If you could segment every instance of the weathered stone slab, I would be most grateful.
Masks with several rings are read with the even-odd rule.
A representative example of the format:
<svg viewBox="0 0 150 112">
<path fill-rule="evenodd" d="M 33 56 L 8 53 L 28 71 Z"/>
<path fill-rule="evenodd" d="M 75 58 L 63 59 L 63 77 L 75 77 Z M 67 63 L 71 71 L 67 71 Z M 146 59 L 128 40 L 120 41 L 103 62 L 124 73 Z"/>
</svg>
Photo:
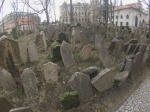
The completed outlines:
<svg viewBox="0 0 150 112">
<path fill-rule="evenodd" d="M 9 111 L 10 112 L 33 112 L 33 110 L 29 107 L 17 107 L 19 108 L 14 108 Z"/>
<path fill-rule="evenodd" d="M 11 73 L 13 77 L 13 78 L 18 79 L 20 77 L 19 72 L 19 70 L 23 63 L 21 59 L 19 47 L 17 41 L 15 41 L 7 37 L 1 37 L 0 40 L 0 66 Z"/>
<path fill-rule="evenodd" d="M 27 50 L 28 52 L 29 61 L 31 62 L 38 61 L 38 52 L 35 44 L 31 39 L 28 44 Z"/>
<path fill-rule="evenodd" d="M 4 90 L 7 94 L 15 92 L 17 90 L 15 82 L 13 78 L 12 77 L 11 73 L 10 73 L 4 69 L 1 69 L 0 67 L 0 83 Z"/>
<path fill-rule="evenodd" d="M 50 48 L 51 52 L 51 57 L 53 62 L 62 61 L 62 57 L 60 52 L 60 48 L 61 44 L 55 41 L 51 46 Z"/>
<path fill-rule="evenodd" d="M 11 109 L 15 107 L 6 99 L 2 97 L 0 97 L 0 112 L 9 112 L 10 108 Z"/>
<path fill-rule="evenodd" d="M 78 92 L 79 96 L 79 97 L 82 102 L 87 101 L 91 98 L 93 97 L 92 88 L 90 80 L 90 77 L 87 75 L 79 72 L 75 72 L 72 76 L 70 80 L 69 81 L 70 85 L 73 90 Z"/>
<path fill-rule="evenodd" d="M 60 41 L 61 44 L 63 41 L 69 42 L 68 41 L 65 33 L 61 32 L 60 32 L 58 36 L 58 37 Z"/>
<path fill-rule="evenodd" d="M 137 45 L 133 44 L 130 43 L 126 52 L 126 54 L 133 54 L 136 48 L 136 46 Z"/>
<path fill-rule="evenodd" d="M 97 42 L 98 45 L 96 45 L 96 48 L 98 52 L 99 57 L 104 67 L 107 68 L 111 67 L 111 65 L 108 51 L 107 50 L 103 44 L 103 38 L 102 38 L 98 35 L 96 35 L 95 39 L 96 37 L 98 41 Z"/>
<path fill-rule="evenodd" d="M 90 76 L 90 79 L 94 78 L 98 73 L 99 72 L 99 68 L 95 66 L 91 66 L 91 67 L 86 68 L 82 70 L 82 73 L 86 74 Z"/>
<path fill-rule="evenodd" d="M 129 75 L 129 72 L 128 71 L 124 71 L 122 72 L 121 72 L 115 75 L 113 78 L 114 85 L 119 85 L 119 86 L 125 82 Z"/>
<path fill-rule="evenodd" d="M 110 69 L 106 68 L 107 69 L 102 70 L 98 75 L 91 80 L 92 85 L 100 92 L 102 92 L 108 89 L 110 89 L 113 85 L 113 81 L 112 80 L 115 75 L 115 73 L 113 73 Z"/>
<path fill-rule="evenodd" d="M 134 65 L 131 71 L 131 75 L 130 73 L 132 79 L 135 80 L 136 80 L 140 78 L 141 71 L 142 73 L 142 68 L 143 56 L 141 52 L 138 52 L 135 56 L 134 60 L 132 61 L 134 61 Z"/>
<path fill-rule="evenodd" d="M 36 75 L 35 74 L 30 68 L 26 68 L 21 75 L 21 76 L 23 87 L 28 101 L 29 100 L 35 99 L 39 97 L 39 93 L 37 85 Z"/>
<path fill-rule="evenodd" d="M 64 64 L 66 68 L 69 68 L 73 66 L 74 64 L 75 66 L 75 62 L 74 58 L 70 44 L 69 44 L 66 42 L 64 40 L 60 48 L 62 59 Z"/>
<path fill-rule="evenodd" d="M 44 47 L 45 52 L 47 50 L 47 46 L 46 37 L 44 31 L 42 31 L 41 30 L 40 35 L 42 35 L 42 39 Z"/>
<path fill-rule="evenodd" d="M 115 45 L 118 40 L 119 39 L 114 38 L 116 39 L 113 39 L 111 43 L 110 42 L 109 51 L 112 52 L 113 52 Z"/>
<path fill-rule="evenodd" d="M 116 42 L 113 52 L 113 55 L 117 58 L 119 58 L 121 53 L 123 52 L 123 43 L 124 45 L 123 40 L 118 40 L 120 41 Z"/>
<path fill-rule="evenodd" d="M 48 83 L 58 82 L 58 69 L 59 69 L 57 65 L 57 64 L 50 62 L 47 63 L 43 65 L 45 79 L 47 84 Z"/>
<path fill-rule="evenodd" d="M 88 44 L 86 36 L 83 31 L 80 31 L 81 39 L 80 37 L 81 47 L 87 46 L 86 45 Z"/>
<path fill-rule="evenodd" d="M 143 43 L 141 44 L 140 44 L 138 52 L 141 52 L 142 55 L 144 55 L 147 45 Z"/>
<path fill-rule="evenodd" d="M 84 46 L 81 52 L 81 56 L 83 61 L 85 61 L 91 58 L 92 54 L 92 46 L 91 45 L 88 45 Z"/>
<path fill-rule="evenodd" d="M 126 62 L 125 66 L 124 71 L 128 71 L 130 73 L 134 65 L 134 63 L 132 59 L 127 59 Z"/>
</svg>

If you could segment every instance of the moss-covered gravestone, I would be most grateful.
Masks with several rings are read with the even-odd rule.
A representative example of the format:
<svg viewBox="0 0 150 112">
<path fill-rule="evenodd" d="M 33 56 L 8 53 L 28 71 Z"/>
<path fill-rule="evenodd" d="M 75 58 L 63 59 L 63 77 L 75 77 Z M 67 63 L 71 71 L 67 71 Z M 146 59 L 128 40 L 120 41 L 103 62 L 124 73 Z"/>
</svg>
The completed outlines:
<svg viewBox="0 0 150 112">
<path fill-rule="evenodd" d="M 60 32 L 58 36 L 58 38 L 62 44 L 63 40 L 64 41 L 68 42 L 68 40 L 65 33 L 61 32 Z"/>
<path fill-rule="evenodd" d="M 17 78 L 20 77 L 19 72 L 19 70 L 22 65 L 23 64 L 21 59 L 19 47 L 17 41 L 11 39 L 5 36 L 4 36 L 0 38 L 0 66 L 8 71 L 12 74 L 13 78 Z"/>
<path fill-rule="evenodd" d="M 61 44 L 55 41 L 51 46 L 51 57 L 53 62 L 63 61 L 62 60 L 61 53 L 60 52 L 60 48 Z"/>
<path fill-rule="evenodd" d="M 78 96 L 78 92 L 74 91 L 70 92 L 67 92 L 63 94 L 62 93 L 59 97 L 60 101 L 62 104 L 63 105 L 64 109 L 70 109 L 74 107 L 78 107 L 80 104 L 79 97 Z"/>
</svg>

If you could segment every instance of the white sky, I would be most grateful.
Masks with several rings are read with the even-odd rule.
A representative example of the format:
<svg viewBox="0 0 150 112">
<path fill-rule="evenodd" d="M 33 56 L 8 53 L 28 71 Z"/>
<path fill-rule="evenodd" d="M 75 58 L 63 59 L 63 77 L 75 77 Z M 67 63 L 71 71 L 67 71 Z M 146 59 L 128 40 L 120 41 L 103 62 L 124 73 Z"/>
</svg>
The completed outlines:
<svg viewBox="0 0 150 112">
<path fill-rule="evenodd" d="M 13 10 L 11 6 L 11 2 L 9 2 L 13 0 L 5 0 L 5 2 L 3 8 L 3 16 L 6 16 L 4 15 L 11 13 L 9 12 L 13 12 Z M 59 12 L 59 6 L 65 1 L 68 3 L 71 1 L 69 0 L 55 0 L 55 5 L 56 9 L 55 7 L 56 10 L 57 20 L 59 20 L 60 13 Z M 123 4 L 133 3 L 139 1 L 137 0 L 122 0 Z M 20 3 L 18 7 L 18 11 L 23 11 L 23 4 Z M 91 0 L 72 0 L 74 2 L 85 2 L 83 1 L 88 2 Z M 42 15 L 38 15 L 41 17 L 41 21 L 45 20 L 46 16 L 45 18 L 45 14 L 40 14 Z M 2 10 L 0 13 L 0 21 L 2 18 Z M 115 0 L 119 2 L 117 3 L 120 4 L 120 0 Z M 25 7 L 24 10 L 25 11 L 28 9 Z M 31 2 L 34 0 L 31 0 L 29 1 Z M 53 16 L 53 20 L 54 20 L 54 16 Z M 1 0 L 0 0 L 0 4 L 1 2 Z M 22 1 L 20 0 L 19 0 L 17 1 Z M 51 22 L 52 20 L 52 19 L 50 20 Z M 33 1 L 37 1 L 35 0 Z M 147 1 L 149 0 L 145 0 Z"/>
</svg>

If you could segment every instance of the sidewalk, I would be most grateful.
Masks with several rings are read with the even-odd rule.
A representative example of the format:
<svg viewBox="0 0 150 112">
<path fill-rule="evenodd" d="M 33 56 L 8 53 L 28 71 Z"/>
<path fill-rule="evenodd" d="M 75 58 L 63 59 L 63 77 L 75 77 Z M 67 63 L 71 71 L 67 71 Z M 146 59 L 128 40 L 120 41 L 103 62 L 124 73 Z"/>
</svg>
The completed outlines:
<svg viewBox="0 0 150 112">
<path fill-rule="evenodd" d="M 119 108 L 116 112 L 150 112 L 150 78 L 148 78 L 148 79 L 144 81 L 140 87 L 124 102 L 122 106 L 120 107 Z"/>
</svg>

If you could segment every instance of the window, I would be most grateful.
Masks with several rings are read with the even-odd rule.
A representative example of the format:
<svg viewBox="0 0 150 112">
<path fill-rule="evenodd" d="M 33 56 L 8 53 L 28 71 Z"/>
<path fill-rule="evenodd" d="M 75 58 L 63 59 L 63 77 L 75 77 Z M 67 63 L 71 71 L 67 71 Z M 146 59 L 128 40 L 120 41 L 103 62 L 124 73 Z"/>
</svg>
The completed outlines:
<svg viewBox="0 0 150 112">
<path fill-rule="evenodd" d="M 116 16 L 116 19 L 118 19 L 118 16 Z"/>
<path fill-rule="evenodd" d="M 126 22 L 126 26 L 129 26 L 129 24 L 130 23 Z"/>
<path fill-rule="evenodd" d="M 123 16 L 121 14 L 121 19 L 123 19 Z"/>
<path fill-rule="evenodd" d="M 83 11 L 82 14 L 83 15 L 84 15 Z"/>
<path fill-rule="evenodd" d="M 118 25 L 118 22 L 116 20 L 116 25 Z"/>
<path fill-rule="evenodd" d="M 129 15 L 128 16 L 127 14 L 126 19 L 129 19 Z"/>
<path fill-rule="evenodd" d="M 83 21 L 84 21 L 83 17 L 82 20 Z"/>
<path fill-rule="evenodd" d="M 66 22 L 68 22 L 68 19 L 66 19 Z"/>
<path fill-rule="evenodd" d="M 120 26 L 124 25 L 122 24 L 124 23 L 120 22 Z"/>
</svg>

